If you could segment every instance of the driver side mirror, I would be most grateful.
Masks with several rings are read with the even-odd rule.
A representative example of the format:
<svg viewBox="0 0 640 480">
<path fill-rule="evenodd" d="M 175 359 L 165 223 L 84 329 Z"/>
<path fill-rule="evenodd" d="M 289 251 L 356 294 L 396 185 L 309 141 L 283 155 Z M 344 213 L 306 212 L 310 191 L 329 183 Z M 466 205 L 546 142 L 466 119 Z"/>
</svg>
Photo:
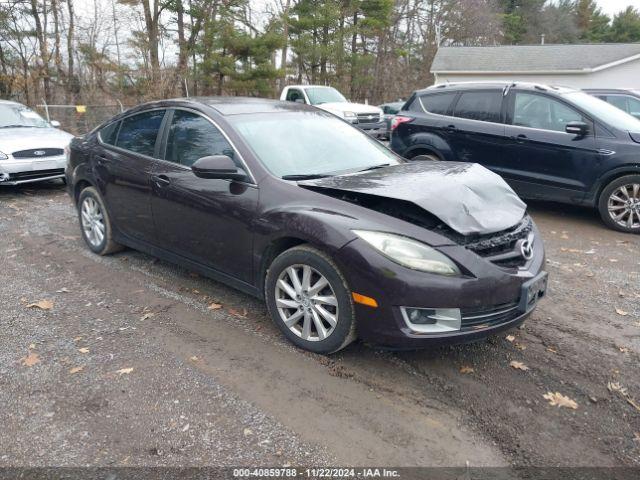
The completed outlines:
<svg viewBox="0 0 640 480">
<path fill-rule="evenodd" d="M 55 120 L 51 120 L 50 122 L 51 126 L 55 128 L 59 128 L 61 125 L 59 121 Z"/>
<path fill-rule="evenodd" d="M 566 133 L 582 137 L 586 136 L 589 132 L 589 126 L 583 122 L 579 122 L 571 122 L 566 125 L 565 129 Z"/>
<path fill-rule="evenodd" d="M 247 176 L 246 172 L 241 168 L 237 167 L 233 160 L 228 155 L 214 155 L 200 158 L 191 167 L 195 175 L 200 178 L 211 179 L 244 180 Z"/>
<path fill-rule="evenodd" d="M 293 101 L 296 103 L 300 103 L 304 104 L 305 102 L 306 101 L 302 98 L 297 98 Z"/>
</svg>

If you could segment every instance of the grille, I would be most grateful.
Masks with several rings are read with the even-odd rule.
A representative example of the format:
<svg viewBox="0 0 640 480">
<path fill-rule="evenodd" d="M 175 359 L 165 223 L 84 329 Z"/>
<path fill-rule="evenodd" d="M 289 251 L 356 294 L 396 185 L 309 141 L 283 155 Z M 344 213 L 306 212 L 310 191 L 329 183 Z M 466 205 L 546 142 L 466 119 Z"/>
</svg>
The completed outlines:
<svg viewBox="0 0 640 480">
<path fill-rule="evenodd" d="M 357 115 L 358 119 L 358 123 L 363 124 L 373 123 L 377 123 L 381 120 L 379 114 L 371 113 L 373 114 L 359 114 Z"/>
<path fill-rule="evenodd" d="M 516 269 L 524 266 L 528 260 L 523 257 L 519 248 L 516 248 L 519 241 L 526 239 L 531 235 L 533 227 L 531 219 L 527 214 L 520 223 L 509 229 L 491 234 L 480 236 L 462 236 L 443 226 L 439 227 L 439 232 L 450 238 L 470 250 L 499 266 L 506 269 Z"/>
<path fill-rule="evenodd" d="M 50 169 L 48 170 L 42 170 L 23 172 L 11 173 L 9 177 L 9 181 L 14 181 L 32 179 L 44 178 L 64 174 L 64 169 Z"/>
<path fill-rule="evenodd" d="M 521 314 L 518 308 L 518 302 L 510 302 L 489 307 L 469 308 L 461 310 L 462 318 L 462 329 L 478 329 L 507 322 L 516 318 Z"/>
<path fill-rule="evenodd" d="M 14 158 L 43 158 L 47 157 L 63 155 L 65 150 L 57 148 L 35 148 L 37 149 L 32 149 L 17 151 L 12 154 Z"/>
</svg>

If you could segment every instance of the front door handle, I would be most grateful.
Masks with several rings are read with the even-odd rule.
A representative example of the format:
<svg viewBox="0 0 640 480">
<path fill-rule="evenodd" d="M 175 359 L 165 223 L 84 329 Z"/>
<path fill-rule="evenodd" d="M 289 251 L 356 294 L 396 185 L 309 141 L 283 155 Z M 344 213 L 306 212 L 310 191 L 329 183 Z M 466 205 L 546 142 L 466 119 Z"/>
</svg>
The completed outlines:
<svg viewBox="0 0 640 480">
<path fill-rule="evenodd" d="M 159 187 L 163 187 L 168 186 L 171 182 L 169 178 L 165 175 L 152 175 L 152 179 L 155 184 Z"/>
<path fill-rule="evenodd" d="M 457 127 L 454 125 L 449 125 L 444 129 L 452 133 L 457 131 Z"/>
</svg>

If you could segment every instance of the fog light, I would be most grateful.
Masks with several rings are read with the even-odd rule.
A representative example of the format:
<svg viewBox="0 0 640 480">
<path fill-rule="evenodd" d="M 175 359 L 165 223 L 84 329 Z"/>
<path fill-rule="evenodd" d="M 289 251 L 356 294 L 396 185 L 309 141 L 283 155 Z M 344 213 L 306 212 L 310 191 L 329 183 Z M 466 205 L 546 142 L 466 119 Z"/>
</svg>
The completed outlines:
<svg viewBox="0 0 640 480">
<path fill-rule="evenodd" d="M 439 309 L 421 308 L 401 307 L 402 315 L 408 327 L 413 331 L 419 333 L 439 333 L 455 331 L 461 329 L 461 313 L 459 309 Z"/>
</svg>

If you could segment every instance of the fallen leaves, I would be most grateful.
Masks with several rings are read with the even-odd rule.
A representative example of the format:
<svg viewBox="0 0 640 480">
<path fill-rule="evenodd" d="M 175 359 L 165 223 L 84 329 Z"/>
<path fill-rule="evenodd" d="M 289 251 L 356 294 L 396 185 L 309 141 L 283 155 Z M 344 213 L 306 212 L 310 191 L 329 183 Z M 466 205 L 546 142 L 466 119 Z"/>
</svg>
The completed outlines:
<svg viewBox="0 0 640 480">
<path fill-rule="evenodd" d="M 505 337 L 506 340 L 510 342 L 514 342 L 516 338 L 514 335 L 509 335 Z"/>
<path fill-rule="evenodd" d="M 84 367 L 82 366 L 77 366 L 79 367 L 74 367 L 69 370 L 69 374 L 75 374 L 80 372 L 83 371 Z"/>
<path fill-rule="evenodd" d="M 78 349 L 79 352 L 85 354 L 89 353 L 89 348 L 85 347 L 83 347 Z"/>
<path fill-rule="evenodd" d="M 461 367 L 460 368 L 460 373 L 465 374 L 473 373 L 475 369 L 469 366 L 463 366 Z"/>
<path fill-rule="evenodd" d="M 623 316 L 627 316 L 628 314 L 629 313 L 621 309 L 616 307 L 615 310 L 618 315 Z"/>
<path fill-rule="evenodd" d="M 514 360 L 515 361 L 511 361 L 509 365 L 513 368 L 515 369 L 519 369 L 520 370 L 525 371 L 529 370 L 529 367 L 522 363 Z"/>
<path fill-rule="evenodd" d="M 545 394 L 542 397 L 549 401 L 550 406 L 555 406 L 573 409 L 578 409 L 578 403 L 566 396 L 565 396 L 558 392 L 549 392 Z"/>
<path fill-rule="evenodd" d="M 116 371 L 115 373 L 120 375 L 129 374 L 135 369 L 131 368 L 123 368 L 121 369 Z"/>
<path fill-rule="evenodd" d="M 54 304 L 53 302 L 49 300 L 44 299 L 27 305 L 26 304 L 26 308 L 36 308 L 47 311 L 47 310 L 51 310 L 53 308 Z"/>
<path fill-rule="evenodd" d="M 30 351 L 28 355 L 22 358 L 21 361 L 23 366 L 32 367 L 38 363 L 40 363 L 40 359 L 38 354 L 34 352 Z"/>
<path fill-rule="evenodd" d="M 608 382 L 607 387 L 609 391 L 613 393 L 617 393 L 630 405 L 640 412 L 640 405 L 631 397 L 626 388 L 621 385 L 620 383 L 616 382 Z"/>
<path fill-rule="evenodd" d="M 140 321 L 143 321 L 153 317 L 155 314 L 152 312 L 146 312 L 148 313 L 144 313 L 142 317 L 141 316 Z"/>
<path fill-rule="evenodd" d="M 238 316 L 236 317 L 246 318 L 248 314 L 248 312 L 246 308 L 243 308 L 242 311 L 233 308 L 229 308 L 228 311 L 231 315 Z"/>
<path fill-rule="evenodd" d="M 217 310 L 222 308 L 222 305 L 218 303 L 212 302 L 214 303 L 210 303 L 208 307 L 207 306 L 208 310 Z"/>
</svg>

